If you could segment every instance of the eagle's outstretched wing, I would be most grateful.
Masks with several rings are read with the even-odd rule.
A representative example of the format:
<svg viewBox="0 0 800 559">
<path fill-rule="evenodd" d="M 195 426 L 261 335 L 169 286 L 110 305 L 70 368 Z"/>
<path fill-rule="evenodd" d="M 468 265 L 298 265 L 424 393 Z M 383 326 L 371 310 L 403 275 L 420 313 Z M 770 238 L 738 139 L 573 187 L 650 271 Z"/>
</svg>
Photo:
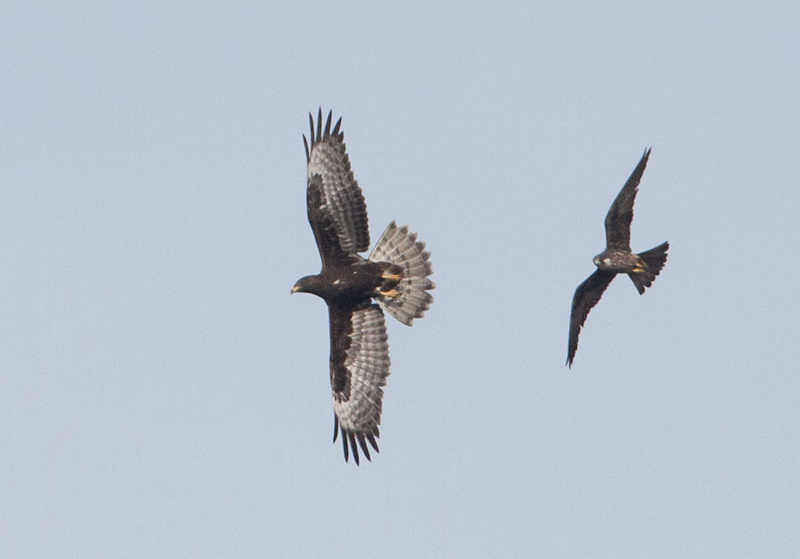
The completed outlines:
<svg viewBox="0 0 800 559">
<path fill-rule="evenodd" d="M 573 299 L 571 311 L 569 332 L 567 364 L 571 367 L 577 348 L 580 331 L 590 311 L 599 301 L 616 274 L 598 269 L 576 289 Z"/>
<path fill-rule="evenodd" d="M 383 392 L 390 366 L 388 339 L 383 312 L 378 305 L 365 301 L 357 309 L 350 311 L 329 305 L 331 346 L 330 361 L 331 383 L 335 420 L 333 441 L 341 433 L 345 460 L 349 460 L 349 447 L 352 447 L 355 463 L 359 463 L 359 445 L 368 460 L 371 460 L 367 440 L 375 450 L 379 451 L 376 439 L 379 435 L 379 429 Z"/>
<path fill-rule="evenodd" d="M 313 116 L 309 113 L 310 129 L 310 142 L 303 136 L 307 160 L 307 200 L 308 218 L 315 236 L 323 265 L 342 260 L 356 253 L 366 251 L 370 244 L 366 206 L 362 192 L 353 175 L 344 142 L 343 134 L 340 130 L 341 117 L 331 131 L 331 115 L 330 111 L 323 131 L 322 124 L 322 114 L 320 109 L 315 131 Z"/>
<path fill-rule="evenodd" d="M 633 208 L 638 186 L 648 161 L 651 148 L 647 148 L 636 167 L 612 204 L 605 219 L 605 224 L 607 243 L 607 248 L 615 248 L 630 251 L 630 232 L 633 215 Z"/>
</svg>

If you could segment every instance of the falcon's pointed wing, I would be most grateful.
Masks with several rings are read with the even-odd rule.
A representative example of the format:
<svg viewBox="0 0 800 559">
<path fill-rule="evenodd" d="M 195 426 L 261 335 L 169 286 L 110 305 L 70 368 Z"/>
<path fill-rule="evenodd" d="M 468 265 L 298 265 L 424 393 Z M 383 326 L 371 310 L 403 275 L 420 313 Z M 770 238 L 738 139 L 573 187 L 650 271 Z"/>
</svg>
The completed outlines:
<svg viewBox="0 0 800 559">
<path fill-rule="evenodd" d="M 341 431 L 345 460 L 349 460 L 349 446 L 352 450 L 355 461 L 359 463 L 359 445 L 369 461 L 371 459 L 367 442 L 378 452 L 376 439 L 379 435 L 379 429 L 383 392 L 390 366 L 388 339 L 383 312 L 378 305 L 367 302 L 355 310 L 350 311 L 329 305 L 331 344 L 330 364 L 333 404 L 335 416 L 334 442 Z"/>
<path fill-rule="evenodd" d="M 343 134 L 340 130 L 341 117 L 331 131 L 331 115 L 330 111 L 323 131 L 322 124 L 322 114 L 320 109 L 315 131 L 313 118 L 310 114 L 310 144 L 303 135 L 307 160 L 307 196 L 308 218 L 315 236 L 323 264 L 344 259 L 355 253 L 366 251 L 370 244 L 366 206 L 362 192 L 353 175 L 344 142 Z"/>
<path fill-rule="evenodd" d="M 577 348 L 580 331 L 590 311 L 599 301 L 616 274 L 598 269 L 577 288 L 574 295 L 572 304 L 570 321 L 567 364 L 571 367 Z"/>
<path fill-rule="evenodd" d="M 605 225 L 608 248 L 615 248 L 630 251 L 630 231 L 633 214 L 633 208 L 638 186 L 648 161 L 651 148 L 647 148 L 636 167 L 612 204 L 605 219 Z"/>
</svg>

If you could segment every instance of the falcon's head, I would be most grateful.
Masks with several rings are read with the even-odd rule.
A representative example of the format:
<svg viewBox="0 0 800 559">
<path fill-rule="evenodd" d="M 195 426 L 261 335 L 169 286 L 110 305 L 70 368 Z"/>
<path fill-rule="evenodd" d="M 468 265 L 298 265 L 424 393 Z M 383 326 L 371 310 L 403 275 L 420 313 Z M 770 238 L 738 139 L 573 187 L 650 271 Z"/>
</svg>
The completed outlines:
<svg viewBox="0 0 800 559">
<path fill-rule="evenodd" d="M 593 263 L 601 270 L 607 270 L 611 267 L 612 261 L 605 252 L 595 256 L 593 259 Z"/>
</svg>

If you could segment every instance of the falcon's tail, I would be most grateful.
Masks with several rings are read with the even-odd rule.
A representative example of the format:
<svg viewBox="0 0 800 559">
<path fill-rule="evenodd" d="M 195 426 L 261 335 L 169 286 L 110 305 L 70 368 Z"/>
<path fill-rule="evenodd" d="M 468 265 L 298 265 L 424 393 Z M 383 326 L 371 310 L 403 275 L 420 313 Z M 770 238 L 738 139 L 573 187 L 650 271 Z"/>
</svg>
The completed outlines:
<svg viewBox="0 0 800 559">
<path fill-rule="evenodd" d="M 430 254 L 425 248 L 425 243 L 416 240 L 418 234 L 409 231 L 407 226 L 398 227 L 394 221 L 388 226 L 373 250 L 369 258 L 370 262 L 387 262 L 401 269 L 397 271 L 401 278 L 394 289 L 393 296 L 378 296 L 381 306 L 399 321 L 410 326 L 415 318 L 421 318 L 434 299 L 427 291 L 434 289 L 435 285 L 428 277 L 432 272 L 432 266 L 429 260 Z"/>
<path fill-rule="evenodd" d="M 650 287 L 662 269 L 667 259 L 667 252 L 670 243 L 666 242 L 658 246 L 637 255 L 645 264 L 645 271 L 638 273 L 635 272 L 627 273 L 636 287 L 640 294 L 644 294 L 645 288 Z"/>
</svg>

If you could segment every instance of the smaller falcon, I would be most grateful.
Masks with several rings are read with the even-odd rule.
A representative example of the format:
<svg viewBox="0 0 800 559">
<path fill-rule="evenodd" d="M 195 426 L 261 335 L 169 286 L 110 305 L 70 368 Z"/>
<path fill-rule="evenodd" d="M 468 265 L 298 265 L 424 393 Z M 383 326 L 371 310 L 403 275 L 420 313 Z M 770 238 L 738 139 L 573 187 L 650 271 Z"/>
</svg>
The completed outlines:
<svg viewBox="0 0 800 559">
<path fill-rule="evenodd" d="M 611 206 L 605 219 L 606 239 L 606 249 L 592 260 L 598 269 L 576 289 L 572 303 L 569 334 L 567 365 L 571 367 L 577 350 L 580 331 L 590 311 L 599 301 L 606 289 L 617 274 L 625 272 L 642 295 L 646 288 L 651 286 L 663 267 L 667 259 L 668 241 L 643 253 L 635 254 L 630 251 L 630 229 L 633 216 L 633 207 L 639 184 L 650 155 L 650 148 L 648 148 Z"/>
</svg>

